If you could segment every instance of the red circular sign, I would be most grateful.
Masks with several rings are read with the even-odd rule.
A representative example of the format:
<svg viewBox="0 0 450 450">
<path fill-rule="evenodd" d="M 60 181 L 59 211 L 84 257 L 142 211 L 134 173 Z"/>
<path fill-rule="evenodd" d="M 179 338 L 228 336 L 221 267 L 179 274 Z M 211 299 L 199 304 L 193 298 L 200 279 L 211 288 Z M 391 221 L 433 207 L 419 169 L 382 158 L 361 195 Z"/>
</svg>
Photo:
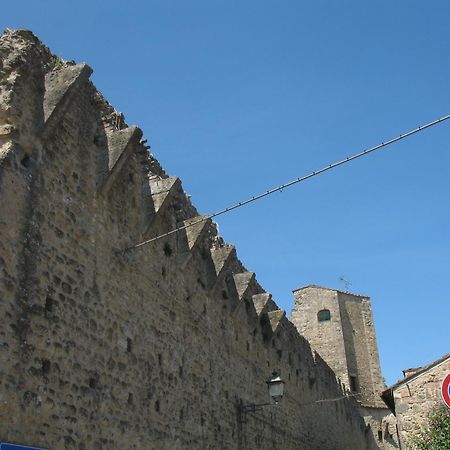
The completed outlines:
<svg viewBox="0 0 450 450">
<path fill-rule="evenodd" d="M 450 408 L 450 373 L 448 374 L 447 374 L 443 381 L 441 388 L 441 394 L 444 402 L 446 406 Z"/>
</svg>

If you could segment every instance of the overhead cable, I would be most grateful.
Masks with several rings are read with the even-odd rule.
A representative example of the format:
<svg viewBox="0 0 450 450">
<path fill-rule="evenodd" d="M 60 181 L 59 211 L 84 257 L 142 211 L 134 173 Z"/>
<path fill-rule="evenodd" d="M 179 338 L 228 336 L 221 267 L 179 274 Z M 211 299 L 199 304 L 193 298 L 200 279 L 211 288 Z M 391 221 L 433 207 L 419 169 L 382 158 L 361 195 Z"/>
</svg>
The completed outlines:
<svg viewBox="0 0 450 450">
<path fill-rule="evenodd" d="M 301 177 L 295 179 L 280 186 L 266 191 L 262 193 L 211 214 L 204 216 L 199 219 L 175 228 L 170 231 L 139 243 L 124 250 L 125 252 L 130 250 L 137 249 L 158 240 L 176 233 L 180 231 L 236 209 L 289 187 L 342 165 L 399 141 L 440 123 L 450 118 L 449 114 L 398 136 L 375 146 L 367 149 L 317 170 Z"/>
</svg>

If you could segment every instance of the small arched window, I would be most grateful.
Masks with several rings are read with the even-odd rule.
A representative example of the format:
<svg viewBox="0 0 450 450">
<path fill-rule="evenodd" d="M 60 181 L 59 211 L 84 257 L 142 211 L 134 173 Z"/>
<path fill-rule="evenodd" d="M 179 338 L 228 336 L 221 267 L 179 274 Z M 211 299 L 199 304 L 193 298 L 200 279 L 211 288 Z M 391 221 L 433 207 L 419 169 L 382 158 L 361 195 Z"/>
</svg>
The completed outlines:
<svg viewBox="0 0 450 450">
<path fill-rule="evenodd" d="M 330 321 L 331 317 L 330 311 L 326 309 L 325 309 L 318 312 L 318 320 L 319 322 Z"/>
</svg>

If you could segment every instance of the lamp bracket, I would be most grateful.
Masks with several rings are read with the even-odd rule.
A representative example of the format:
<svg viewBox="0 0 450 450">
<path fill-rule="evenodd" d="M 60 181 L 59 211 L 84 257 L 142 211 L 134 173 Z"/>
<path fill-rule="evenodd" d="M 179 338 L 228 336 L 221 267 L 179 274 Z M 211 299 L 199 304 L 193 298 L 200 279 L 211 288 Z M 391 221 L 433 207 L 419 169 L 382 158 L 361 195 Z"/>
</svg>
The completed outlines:
<svg viewBox="0 0 450 450">
<path fill-rule="evenodd" d="M 241 404 L 239 405 L 239 409 L 242 414 L 251 413 L 253 413 L 262 409 L 267 406 L 274 406 L 278 404 L 276 403 L 263 403 L 259 404 L 252 403 L 248 404 Z"/>
</svg>

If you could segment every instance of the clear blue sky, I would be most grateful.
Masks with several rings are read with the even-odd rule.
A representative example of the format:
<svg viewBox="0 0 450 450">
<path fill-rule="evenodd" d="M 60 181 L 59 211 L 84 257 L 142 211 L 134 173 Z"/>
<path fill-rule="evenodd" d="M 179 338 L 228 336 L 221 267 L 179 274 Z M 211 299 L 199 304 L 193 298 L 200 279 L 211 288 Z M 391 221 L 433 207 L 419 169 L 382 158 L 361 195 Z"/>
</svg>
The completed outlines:
<svg viewBox="0 0 450 450">
<path fill-rule="evenodd" d="M 30 28 L 54 51 L 64 58 L 87 62 L 95 70 L 91 79 L 129 123 L 141 126 L 153 152 L 170 174 L 179 176 L 198 209 L 205 214 L 263 191 L 450 112 L 450 3 L 446 1 L 267 1 L 76 1 L 14 1 L 1 4 L 0 27 Z M 402 368 L 425 364 L 449 352 L 450 272 L 450 121 L 368 157 L 217 219 L 222 236 L 237 247 L 240 258 L 288 314 L 293 307 L 292 289 L 311 283 L 344 289 L 341 276 L 352 282 L 351 291 L 371 295 L 383 372 L 389 384 L 401 377 Z"/>
</svg>

